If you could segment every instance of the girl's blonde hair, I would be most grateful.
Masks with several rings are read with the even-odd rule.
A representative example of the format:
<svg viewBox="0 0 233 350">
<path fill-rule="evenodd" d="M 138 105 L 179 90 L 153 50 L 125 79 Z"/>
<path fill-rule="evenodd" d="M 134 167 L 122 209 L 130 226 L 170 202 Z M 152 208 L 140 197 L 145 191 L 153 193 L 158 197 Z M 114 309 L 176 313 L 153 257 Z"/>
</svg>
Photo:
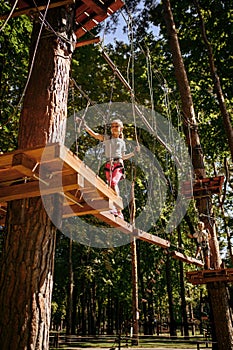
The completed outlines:
<svg viewBox="0 0 233 350">
<path fill-rule="evenodd" d="M 205 226 L 204 222 L 200 221 L 198 222 L 198 226 L 200 226 L 204 229 Z"/>
<path fill-rule="evenodd" d="M 120 119 L 116 119 L 111 121 L 111 125 L 114 123 L 118 124 L 120 126 L 121 130 L 119 137 L 120 138 L 124 139 L 122 138 L 124 138 L 123 134 L 123 130 L 124 126 L 122 121 Z"/>
</svg>

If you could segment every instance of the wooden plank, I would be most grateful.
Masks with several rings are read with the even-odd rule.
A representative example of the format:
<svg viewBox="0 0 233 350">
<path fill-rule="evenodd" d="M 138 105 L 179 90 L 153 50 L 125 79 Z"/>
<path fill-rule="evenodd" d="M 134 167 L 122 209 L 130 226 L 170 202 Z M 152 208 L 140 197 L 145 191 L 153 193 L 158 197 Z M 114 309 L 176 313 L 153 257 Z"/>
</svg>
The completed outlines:
<svg viewBox="0 0 233 350">
<path fill-rule="evenodd" d="M 81 15 L 88 9 L 86 5 L 84 4 L 80 5 L 79 5 L 76 10 L 75 17 L 78 22 L 78 17 Z"/>
<path fill-rule="evenodd" d="M 43 160 L 44 162 L 50 160 L 50 161 L 55 158 L 59 155 L 59 143 L 55 143 L 53 144 L 49 144 L 45 146 L 40 146 L 32 148 L 25 149 L 21 149 L 10 152 L 0 155 L 0 169 L 10 168 L 8 167 L 12 165 L 12 161 L 14 156 L 18 154 L 23 153 L 27 155 L 29 157 L 33 159 L 37 162 L 41 160 L 41 156 L 44 151 Z"/>
<path fill-rule="evenodd" d="M 174 258 L 190 264 L 193 264 L 197 266 L 202 267 L 204 266 L 204 263 L 200 260 L 196 259 L 192 257 L 187 256 L 180 252 L 176 251 L 172 251 L 171 254 L 172 257 Z"/>
<path fill-rule="evenodd" d="M 108 5 L 107 13 L 104 15 L 100 15 L 95 13 L 91 11 L 87 11 L 88 15 L 84 14 L 84 17 L 82 13 L 80 15 L 76 17 L 77 24 L 78 26 L 75 32 L 75 33 L 78 39 L 79 38 L 92 29 L 99 23 L 103 21 L 109 16 L 111 15 L 123 6 L 124 4 L 122 0 L 118 0 L 113 2 Z"/>
<path fill-rule="evenodd" d="M 49 181 L 47 185 L 43 183 L 39 184 L 39 181 L 33 181 L 21 184 L 5 187 L 0 188 L 0 201 L 10 201 L 19 199 L 23 198 L 34 197 L 38 197 L 42 195 L 52 194 L 57 193 L 64 192 L 78 188 L 76 174 L 72 175 L 69 175 L 63 178 L 61 183 L 61 178 L 55 176 Z"/>
<path fill-rule="evenodd" d="M 81 1 L 85 4 L 95 12 L 96 14 L 103 15 L 107 14 L 107 9 L 105 5 L 104 7 L 104 4 L 97 0 L 98 1 L 92 0 L 83 0 Z"/>
<path fill-rule="evenodd" d="M 93 28 L 97 26 L 99 22 L 97 21 L 95 21 L 95 16 L 93 15 L 91 16 L 87 17 L 81 19 L 79 18 L 76 23 L 77 23 L 77 29 L 75 30 L 75 34 L 77 38 L 79 38 L 86 34 L 87 32 L 92 30 Z"/>
<path fill-rule="evenodd" d="M 108 211 L 104 212 L 102 212 L 98 214 L 93 214 L 94 216 L 110 225 L 110 226 L 114 227 L 118 229 L 122 232 L 134 236 L 139 239 L 142 240 L 146 241 L 152 244 L 158 245 L 158 246 L 166 248 L 170 246 L 170 242 L 166 240 L 164 240 L 159 237 L 140 230 L 139 229 L 135 229 L 132 225 L 116 216 L 115 216 Z"/>
<path fill-rule="evenodd" d="M 10 167 L 6 169 L 0 169 L 0 187 L 5 186 L 9 186 L 13 183 L 18 180 L 22 180 L 24 176 L 21 171 L 20 173 L 18 170 L 14 169 L 11 167 Z"/>
<path fill-rule="evenodd" d="M 79 47 L 80 47 L 96 43 L 99 43 L 100 41 L 100 37 L 96 37 L 96 38 L 84 40 L 76 43 L 76 48 Z"/>
<path fill-rule="evenodd" d="M 30 15 L 37 12 L 42 11 L 46 9 L 47 5 L 40 5 L 42 6 L 34 7 L 27 7 L 17 10 L 15 10 L 11 16 L 12 17 L 17 17 L 23 15 Z M 75 3 L 75 0 L 62 0 L 64 1 L 59 1 L 52 3 L 50 3 L 49 8 L 50 9 L 67 5 L 74 3 Z M 5 15 L 0 15 L 0 20 L 4 20 L 8 18 L 9 14 L 3 14 Z"/>
<path fill-rule="evenodd" d="M 122 0 L 114 0 L 116 1 L 112 1 L 110 4 L 109 1 L 106 5 L 108 6 L 108 14 L 110 15 L 115 12 L 121 8 L 125 5 L 125 2 Z"/>
<path fill-rule="evenodd" d="M 84 204 L 81 208 L 79 205 L 65 205 L 63 209 L 63 218 L 66 218 L 75 216 L 94 215 L 98 214 L 103 211 L 111 210 L 113 208 L 112 203 L 111 201 L 105 200 L 98 200 L 100 201 L 94 203 L 93 207 L 85 203 Z"/>
<path fill-rule="evenodd" d="M 227 268 L 227 269 L 207 270 L 195 271 L 187 272 L 186 274 L 188 281 L 195 285 L 216 282 L 233 282 L 233 268 Z"/>
<path fill-rule="evenodd" d="M 123 209 L 123 201 L 121 197 L 117 196 L 115 192 L 97 175 L 88 167 L 74 154 L 70 151 L 64 146 L 60 146 L 60 153 L 59 158 L 63 161 L 66 166 L 68 166 L 73 169 L 82 176 L 90 183 L 94 186 L 94 188 L 102 193 L 104 197 L 110 198 L 113 202 L 118 208 Z"/>
<path fill-rule="evenodd" d="M 155 235 L 150 234 L 139 229 L 134 229 L 134 231 L 133 232 L 135 237 L 150 243 L 160 246 L 164 248 L 166 248 L 170 247 L 170 242 L 167 240 L 161 238 Z"/>
<path fill-rule="evenodd" d="M 19 157 L 27 162 L 27 158 L 31 158 L 35 162 L 40 162 L 42 159 L 41 168 L 42 174 L 47 173 L 49 174 L 49 171 L 62 172 L 66 174 L 78 174 L 91 184 L 93 191 L 97 191 L 99 197 L 106 197 L 111 199 L 118 208 L 123 209 L 123 202 L 121 197 L 117 196 L 115 192 L 97 175 L 76 156 L 64 146 L 62 146 L 57 143 L 48 145 L 45 147 L 40 147 L 32 149 L 19 150 L 0 156 L 0 166 L 2 170 L 6 171 L 6 166 L 8 166 L 7 172 L 10 172 L 9 168 L 12 164 L 13 159 Z M 22 185 L 13 185 L 14 189 L 10 189 L 8 197 L 7 192 L 2 190 L 0 194 L 4 200 L 8 200 L 19 199 L 20 193 L 20 188 L 23 192 L 26 187 L 23 183 Z M 40 195 L 38 191 L 30 181 L 30 185 L 27 189 L 27 193 L 34 197 Z M 18 165 L 19 168 L 22 173 L 26 171 L 28 175 L 31 175 L 31 169 L 28 174 L 27 166 Z M 54 193 L 56 186 L 53 189 L 51 184 L 49 192 Z M 25 194 L 22 193 L 22 196 L 25 198 Z M 23 156 L 19 155 L 23 153 Z"/>
<path fill-rule="evenodd" d="M 33 182 L 14 185 L 13 186 L 5 187 L 0 188 L 0 199 L 4 201 L 9 201 L 26 198 L 31 197 L 37 197 L 41 195 L 41 194 L 38 181 L 33 181 Z"/>
<path fill-rule="evenodd" d="M 17 153 L 19 154 L 15 154 L 12 159 L 12 169 L 18 171 L 18 172 L 23 175 L 21 176 L 32 177 L 35 173 L 34 171 L 38 163 L 33 159 L 27 156 L 26 154 L 22 153 Z M 36 172 L 37 176 L 38 174 L 38 172 Z"/>
<path fill-rule="evenodd" d="M 101 212 L 98 214 L 94 214 L 94 216 L 108 224 L 118 229 L 122 232 L 128 234 L 133 234 L 133 226 L 119 217 L 115 216 L 108 211 L 103 211 L 105 212 Z"/>
</svg>

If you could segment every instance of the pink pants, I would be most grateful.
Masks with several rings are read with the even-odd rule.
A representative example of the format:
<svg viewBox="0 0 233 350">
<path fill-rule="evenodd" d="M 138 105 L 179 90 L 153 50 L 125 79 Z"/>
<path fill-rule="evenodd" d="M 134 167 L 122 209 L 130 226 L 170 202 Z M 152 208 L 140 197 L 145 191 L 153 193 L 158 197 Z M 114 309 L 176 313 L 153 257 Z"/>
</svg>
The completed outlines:
<svg viewBox="0 0 233 350">
<path fill-rule="evenodd" d="M 124 177 L 123 174 L 123 165 L 119 162 L 111 162 L 113 163 L 107 162 L 105 165 L 105 173 L 106 179 L 111 188 L 115 189 L 115 186 L 117 186 L 120 180 Z"/>
</svg>

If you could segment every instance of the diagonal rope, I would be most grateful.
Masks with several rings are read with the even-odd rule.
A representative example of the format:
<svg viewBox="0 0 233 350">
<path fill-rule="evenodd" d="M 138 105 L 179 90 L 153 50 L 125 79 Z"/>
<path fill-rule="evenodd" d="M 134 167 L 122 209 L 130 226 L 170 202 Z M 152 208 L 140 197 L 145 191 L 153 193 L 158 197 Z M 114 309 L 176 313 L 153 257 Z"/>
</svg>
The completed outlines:
<svg viewBox="0 0 233 350">
<path fill-rule="evenodd" d="M 19 0 L 16 0 L 7 18 L 3 24 L 0 28 L 0 32 L 3 30 L 10 19 L 17 5 L 18 1 Z"/>
</svg>

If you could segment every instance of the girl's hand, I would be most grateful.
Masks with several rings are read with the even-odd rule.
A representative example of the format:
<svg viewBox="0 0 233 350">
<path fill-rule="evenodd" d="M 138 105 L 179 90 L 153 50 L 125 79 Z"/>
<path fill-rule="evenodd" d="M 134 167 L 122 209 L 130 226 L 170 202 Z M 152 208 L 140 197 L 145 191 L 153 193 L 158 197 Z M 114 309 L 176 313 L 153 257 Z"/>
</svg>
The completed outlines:
<svg viewBox="0 0 233 350">
<path fill-rule="evenodd" d="M 140 146 L 136 146 L 135 148 L 135 152 L 139 153 L 140 151 Z"/>
<path fill-rule="evenodd" d="M 83 124 L 84 128 L 88 127 L 87 126 L 85 120 L 79 117 L 76 117 L 75 119 L 77 123 L 81 124 L 79 125 Z"/>
</svg>

